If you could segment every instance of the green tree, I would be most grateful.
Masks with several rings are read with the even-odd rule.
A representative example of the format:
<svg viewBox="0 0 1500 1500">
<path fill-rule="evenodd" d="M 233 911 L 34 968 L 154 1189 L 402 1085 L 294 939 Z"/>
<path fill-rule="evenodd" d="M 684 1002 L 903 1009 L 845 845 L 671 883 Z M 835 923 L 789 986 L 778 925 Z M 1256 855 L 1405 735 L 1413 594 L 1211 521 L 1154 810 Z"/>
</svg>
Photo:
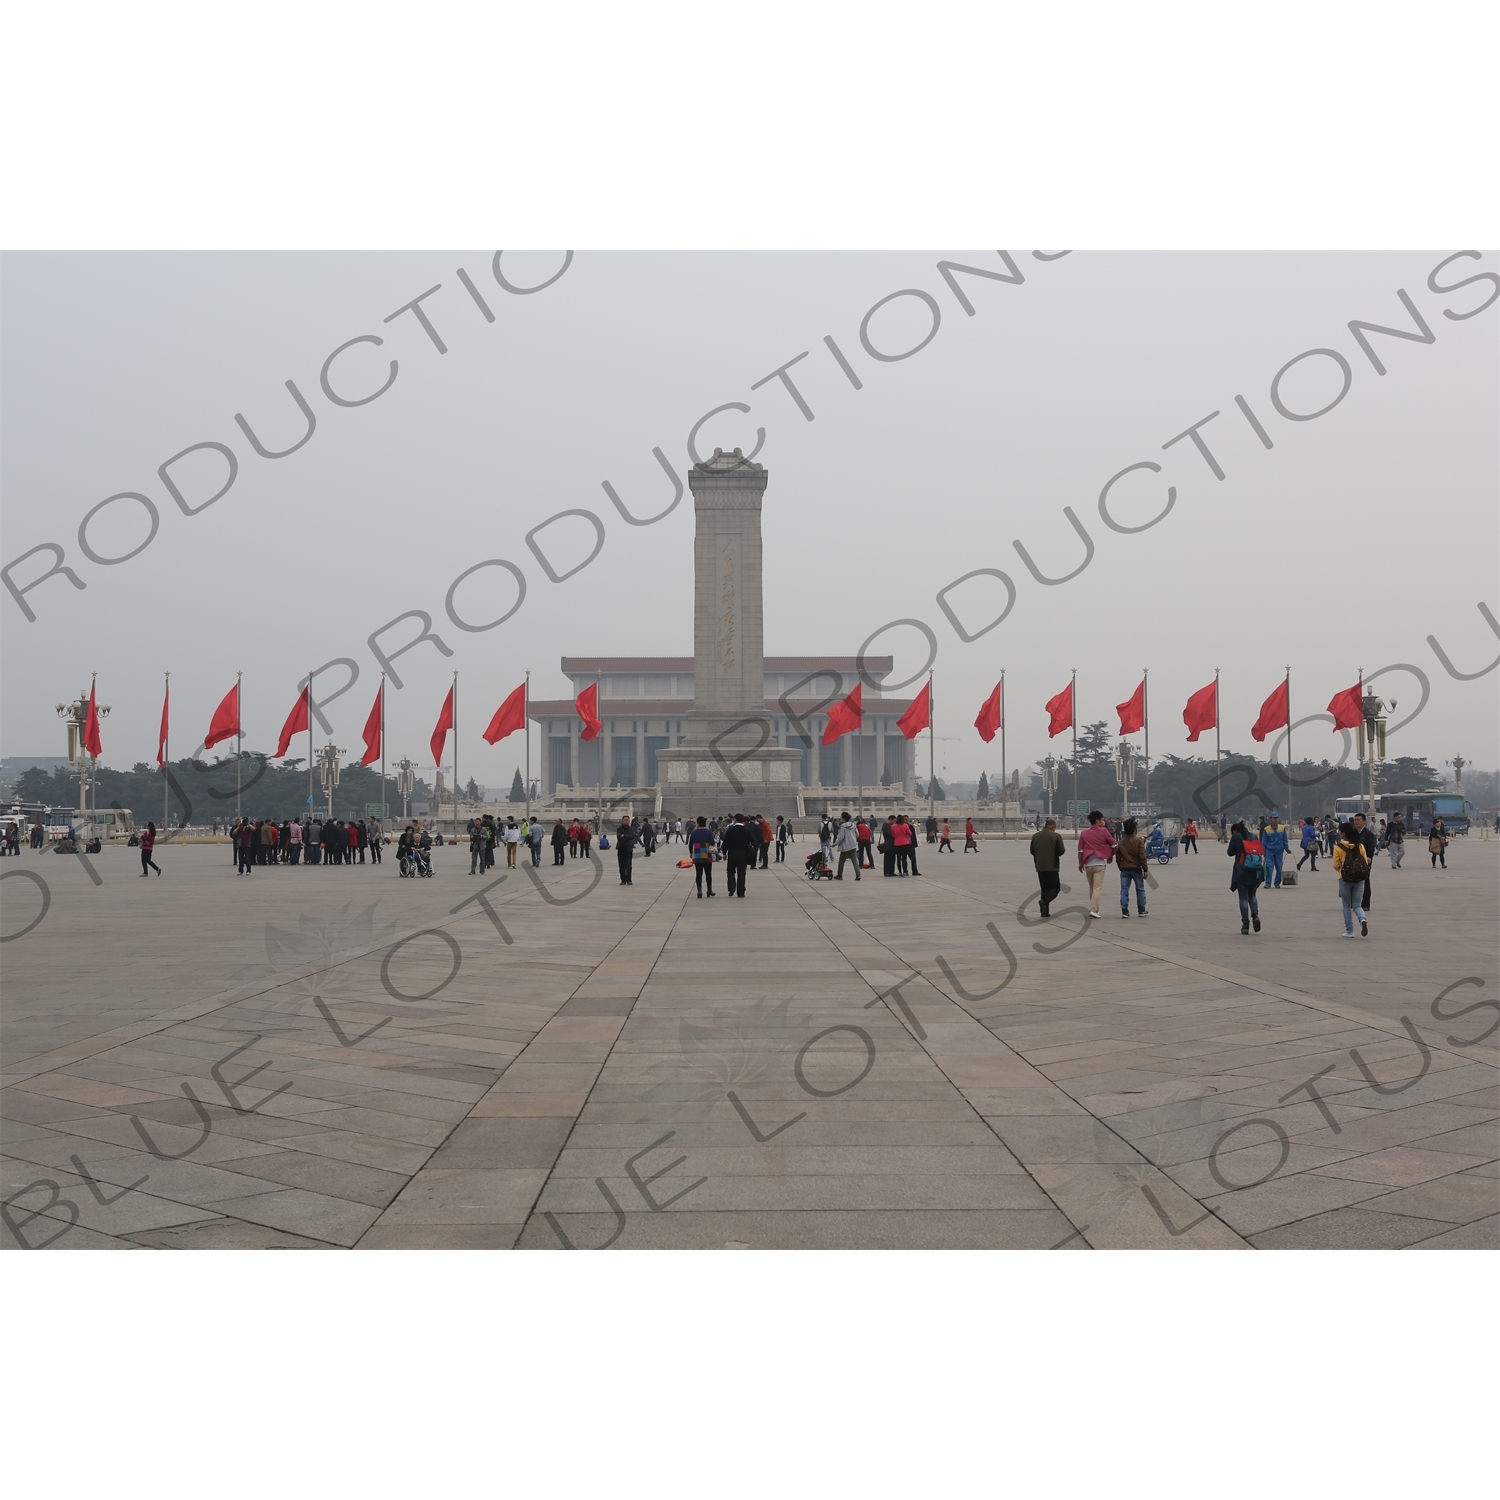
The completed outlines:
<svg viewBox="0 0 1500 1500">
<path fill-rule="evenodd" d="M 1437 771 L 1429 765 L 1425 758 L 1407 757 L 1397 757 L 1379 768 L 1377 775 L 1377 787 L 1397 791 L 1415 790 L 1422 791 L 1438 790 L 1443 781 Z"/>
<path fill-rule="evenodd" d="M 991 794 L 988 780 L 987 773 L 982 771 L 976 791 L 976 801 L 983 802 L 989 800 Z"/>
<path fill-rule="evenodd" d="M 524 803 L 526 799 L 526 792 L 520 769 L 518 766 L 514 773 L 508 800 L 512 803 Z M 611 785 L 618 784 L 612 781 Z"/>
<path fill-rule="evenodd" d="M 472 803 L 478 802 L 480 799 L 479 789 L 477 783 L 472 776 L 467 783 L 464 792 L 466 799 Z"/>
<path fill-rule="evenodd" d="M 941 801 L 946 800 L 947 795 L 939 779 L 933 777 L 931 796 L 933 801 Z"/>
<path fill-rule="evenodd" d="M 1109 743 L 1110 737 L 1107 721 L 1097 721 L 1079 731 L 1077 756 L 1080 770 L 1085 767 L 1104 765 L 1111 761 L 1111 753 Z"/>
</svg>

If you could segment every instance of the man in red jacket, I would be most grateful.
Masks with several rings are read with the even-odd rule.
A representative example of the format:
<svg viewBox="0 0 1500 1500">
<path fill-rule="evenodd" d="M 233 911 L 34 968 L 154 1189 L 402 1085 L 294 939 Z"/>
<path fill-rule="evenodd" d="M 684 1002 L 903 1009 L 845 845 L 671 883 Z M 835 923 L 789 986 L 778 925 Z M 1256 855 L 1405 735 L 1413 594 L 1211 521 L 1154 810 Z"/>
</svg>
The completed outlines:
<svg viewBox="0 0 1500 1500">
<path fill-rule="evenodd" d="M 1089 813 L 1089 825 L 1079 836 L 1077 853 L 1079 869 L 1088 879 L 1090 900 L 1090 917 L 1098 919 L 1100 897 L 1108 864 L 1113 860 L 1116 843 L 1105 824 L 1102 812 L 1095 810 Z"/>
</svg>

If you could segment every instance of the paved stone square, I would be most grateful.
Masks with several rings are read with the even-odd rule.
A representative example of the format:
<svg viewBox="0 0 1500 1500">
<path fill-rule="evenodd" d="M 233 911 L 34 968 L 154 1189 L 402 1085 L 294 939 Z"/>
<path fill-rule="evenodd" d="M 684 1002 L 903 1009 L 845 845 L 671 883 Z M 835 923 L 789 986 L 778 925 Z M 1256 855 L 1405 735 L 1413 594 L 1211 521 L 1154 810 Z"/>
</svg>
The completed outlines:
<svg viewBox="0 0 1500 1500">
<path fill-rule="evenodd" d="M 400 881 L 393 860 L 375 868 L 268 868 L 237 878 L 226 846 L 157 846 L 165 876 L 139 879 L 134 851 L 111 849 L 91 860 L 29 853 L 2 866 L 4 1244 L 61 1249 L 202 1248 L 1494 1248 L 1500 1244 L 1497 913 L 1499 842 L 1455 840 L 1447 872 L 1376 864 L 1370 937 L 1344 941 L 1332 873 L 1262 896 L 1263 933 L 1242 938 L 1220 844 L 1154 870 L 1148 919 L 1120 920 L 1111 870 L 1101 919 L 1089 920 L 1075 874 L 1052 922 L 1039 923 L 1025 843 L 987 841 L 979 855 L 922 853 L 920 878 L 808 883 L 798 842 L 787 863 L 750 874 L 747 900 L 698 900 L 674 845 L 635 861 L 634 886 L 620 887 L 613 858 L 470 877 L 466 848 L 437 851 L 435 879 Z"/>
</svg>

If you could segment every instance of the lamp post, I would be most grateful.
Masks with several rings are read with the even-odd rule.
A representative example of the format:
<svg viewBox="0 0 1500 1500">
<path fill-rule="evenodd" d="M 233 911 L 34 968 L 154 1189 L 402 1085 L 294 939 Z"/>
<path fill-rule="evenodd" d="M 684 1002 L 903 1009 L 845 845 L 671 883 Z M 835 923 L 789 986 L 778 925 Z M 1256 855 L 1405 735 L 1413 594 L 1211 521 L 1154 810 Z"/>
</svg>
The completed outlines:
<svg viewBox="0 0 1500 1500">
<path fill-rule="evenodd" d="M 348 752 L 338 747 L 330 740 L 318 754 L 320 780 L 327 799 L 327 820 L 332 821 L 334 792 L 340 781 L 340 758 Z"/>
<path fill-rule="evenodd" d="M 1136 759 L 1134 749 L 1127 741 L 1121 740 L 1117 746 L 1115 758 L 1115 772 L 1117 783 L 1122 788 L 1122 819 L 1129 816 L 1128 805 L 1130 790 L 1135 779 Z"/>
<path fill-rule="evenodd" d="M 396 786 L 403 805 L 403 822 L 410 822 L 409 808 L 410 797 L 414 786 L 414 777 L 415 765 L 408 758 L 404 758 L 396 765 Z"/>
<path fill-rule="evenodd" d="M 1053 796 L 1058 784 L 1058 765 L 1054 757 L 1050 754 L 1040 765 L 1042 784 L 1047 800 L 1047 816 L 1050 820 L 1053 816 Z"/>
<path fill-rule="evenodd" d="M 81 816 L 86 820 L 89 815 L 88 793 L 97 786 L 96 762 L 91 768 L 91 758 L 83 751 L 84 731 L 88 717 L 89 699 L 87 694 L 81 694 L 71 704 L 55 704 L 56 714 L 66 722 L 68 764 L 79 767 L 79 808 Z M 96 710 L 100 719 L 106 718 L 112 709 L 108 704 L 96 704 Z"/>
<path fill-rule="evenodd" d="M 1367 820 L 1373 828 L 1375 815 L 1376 765 L 1386 760 L 1387 720 L 1383 712 L 1385 702 L 1377 695 L 1367 692 L 1362 698 L 1362 722 L 1357 732 L 1358 759 L 1368 764 Z M 1390 707 L 1393 711 L 1397 704 L 1392 700 Z"/>
</svg>

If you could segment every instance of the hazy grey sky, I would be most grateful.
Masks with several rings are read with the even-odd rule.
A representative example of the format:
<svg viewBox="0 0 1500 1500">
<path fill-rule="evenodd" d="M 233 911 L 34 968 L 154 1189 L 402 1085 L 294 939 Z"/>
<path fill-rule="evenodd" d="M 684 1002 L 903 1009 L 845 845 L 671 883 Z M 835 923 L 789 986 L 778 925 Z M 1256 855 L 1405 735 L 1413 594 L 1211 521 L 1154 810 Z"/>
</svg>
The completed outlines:
<svg viewBox="0 0 1500 1500">
<path fill-rule="evenodd" d="M 996 251 L 817 254 L 580 253 L 546 290 L 518 297 L 496 283 L 491 252 L 8 254 L 0 265 L 3 433 L 0 564 L 55 541 L 87 589 L 55 576 L 27 595 L 36 624 L 3 591 L 3 753 L 59 754 L 64 742 L 52 707 L 98 674 L 108 763 L 153 759 L 164 669 L 172 671 L 175 753 L 200 744 L 214 706 L 242 668 L 248 744 L 269 750 L 308 667 L 352 657 L 360 679 L 327 710 L 340 744 L 355 746 L 379 678 L 368 637 L 406 610 L 426 610 L 453 657 L 424 644 L 399 658 L 388 714 L 392 752 L 421 758 L 453 668 L 460 669 L 464 774 L 507 781 L 520 741 L 485 747 L 477 731 L 529 666 L 537 696 L 562 696 L 561 655 L 691 652 L 691 499 L 655 526 L 627 526 L 600 486 L 608 480 L 637 517 L 656 514 L 673 493 L 652 448 L 684 476 L 688 429 L 716 405 L 747 403 L 704 424 L 697 445 L 751 448 L 764 427 L 767 652 L 851 653 L 886 621 L 917 617 L 937 635 L 936 720 L 949 775 L 999 769 L 971 721 L 1004 666 L 1012 766 L 1047 752 L 1043 703 L 1078 669 L 1080 722 L 1108 718 L 1151 668 L 1152 754 L 1185 753 L 1182 702 L 1221 668 L 1225 747 L 1254 749 L 1247 727 L 1289 662 L 1297 715 L 1319 711 L 1357 673 L 1409 662 L 1430 679 L 1431 701 L 1391 751 L 1497 764 L 1497 674 L 1456 682 L 1426 642 L 1434 634 L 1460 671 L 1478 672 L 1500 649 L 1476 605 L 1497 609 L 1497 306 L 1461 319 L 1500 287 L 1489 279 L 1440 295 L 1427 278 L 1459 246 L 1429 252 L 1312 254 L 1010 252 L 1024 284 L 955 274 L 972 316 L 937 268 L 942 259 L 1005 272 Z M 130 490 L 149 497 L 161 520 L 150 547 L 117 567 L 93 564 L 79 550 L 79 523 L 100 500 Z M 444 612 L 453 579 L 488 558 L 513 561 L 529 585 L 523 605 L 497 629 L 465 633 Z M 1315 421 L 1278 415 L 1269 388 L 1286 362 L 1313 349 L 1336 350 L 1351 371 L 1347 396 Z M 924 291 L 941 314 L 935 336 L 909 359 L 879 361 L 862 346 L 861 321 L 882 297 Z M 228 445 L 240 464 L 233 488 L 201 513 L 185 516 L 156 472 L 174 453 L 207 440 Z M 936 603 L 937 591 L 979 567 L 1009 574 L 1017 600 L 1004 624 L 965 644 Z M 592 511 L 606 532 L 598 557 L 566 582 L 552 583 L 524 541 L 528 531 L 568 508 Z M 872 314 L 867 337 L 887 354 L 913 347 L 934 325 L 929 304 L 907 294 Z M 1278 394 L 1289 411 L 1313 412 L 1339 394 L 1338 362 L 1317 354 L 1286 373 Z M 103 557 L 125 553 L 146 538 L 145 508 L 122 499 L 89 524 L 88 543 Z M 515 601 L 509 573 L 492 567 L 462 585 L 454 607 L 472 623 L 495 618 Z M 971 634 L 1004 604 L 1004 585 L 984 576 L 948 598 Z M 577 517 L 538 537 L 558 573 L 585 557 L 595 533 Z M 1435 336 L 1431 345 L 1370 334 L 1383 377 L 1348 329 L 1350 319 L 1414 330 L 1402 288 Z M 200 451 L 171 471 L 193 505 L 223 484 L 223 459 Z M 1058 587 L 1036 583 L 1012 543 L 1019 538 L 1043 573 L 1060 578 L 1084 558 L 1063 508 L 1071 507 L 1097 549 L 1090 567 Z M 562 266 L 562 253 L 506 254 L 500 268 L 518 286 L 544 281 Z M 257 457 L 235 413 L 274 451 L 304 435 L 289 378 L 317 416 L 313 437 L 285 459 Z M 1100 489 L 1117 472 L 1148 460 L 1114 487 L 1110 512 L 1122 526 L 1147 523 L 1176 487 L 1172 512 L 1151 529 L 1122 535 L 1100 520 Z M 319 386 L 327 355 L 361 334 L 328 376 L 346 398 L 373 392 L 398 360 L 395 382 L 370 404 L 341 408 Z M 905 677 L 927 656 L 920 634 L 907 626 L 878 637 Z M 1422 695 L 1410 673 L 1388 673 L 1376 686 L 1408 712 Z M 1438 272 L 1440 286 L 1498 270 L 1489 252 Z M 1298 752 L 1330 754 L 1339 740 L 1321 723 L 1297 731 Z M 816 418 L 809 423 L 780 380 L 751 387 L 806 350 L 789 374 Z M 1224 480 L 1188 440 L 1164 444 L 1216 410 L 1202 432 Z M 402 305 L 441 284 L 423 303 L 446 354 Z M 1234 403 L 1240 393 L 1275 444 L 1268 451 Z M 51 564 L 39 553 L 11 573 L 22 587 Z M 863 384 L 857 391 L 825 347 L 832 336 Z M 462 266 L 495 316 L 487 321 L 455 272 Z M 380 638 L 389 652 L 416 633 L 411 620 Z"/>
</svg>

